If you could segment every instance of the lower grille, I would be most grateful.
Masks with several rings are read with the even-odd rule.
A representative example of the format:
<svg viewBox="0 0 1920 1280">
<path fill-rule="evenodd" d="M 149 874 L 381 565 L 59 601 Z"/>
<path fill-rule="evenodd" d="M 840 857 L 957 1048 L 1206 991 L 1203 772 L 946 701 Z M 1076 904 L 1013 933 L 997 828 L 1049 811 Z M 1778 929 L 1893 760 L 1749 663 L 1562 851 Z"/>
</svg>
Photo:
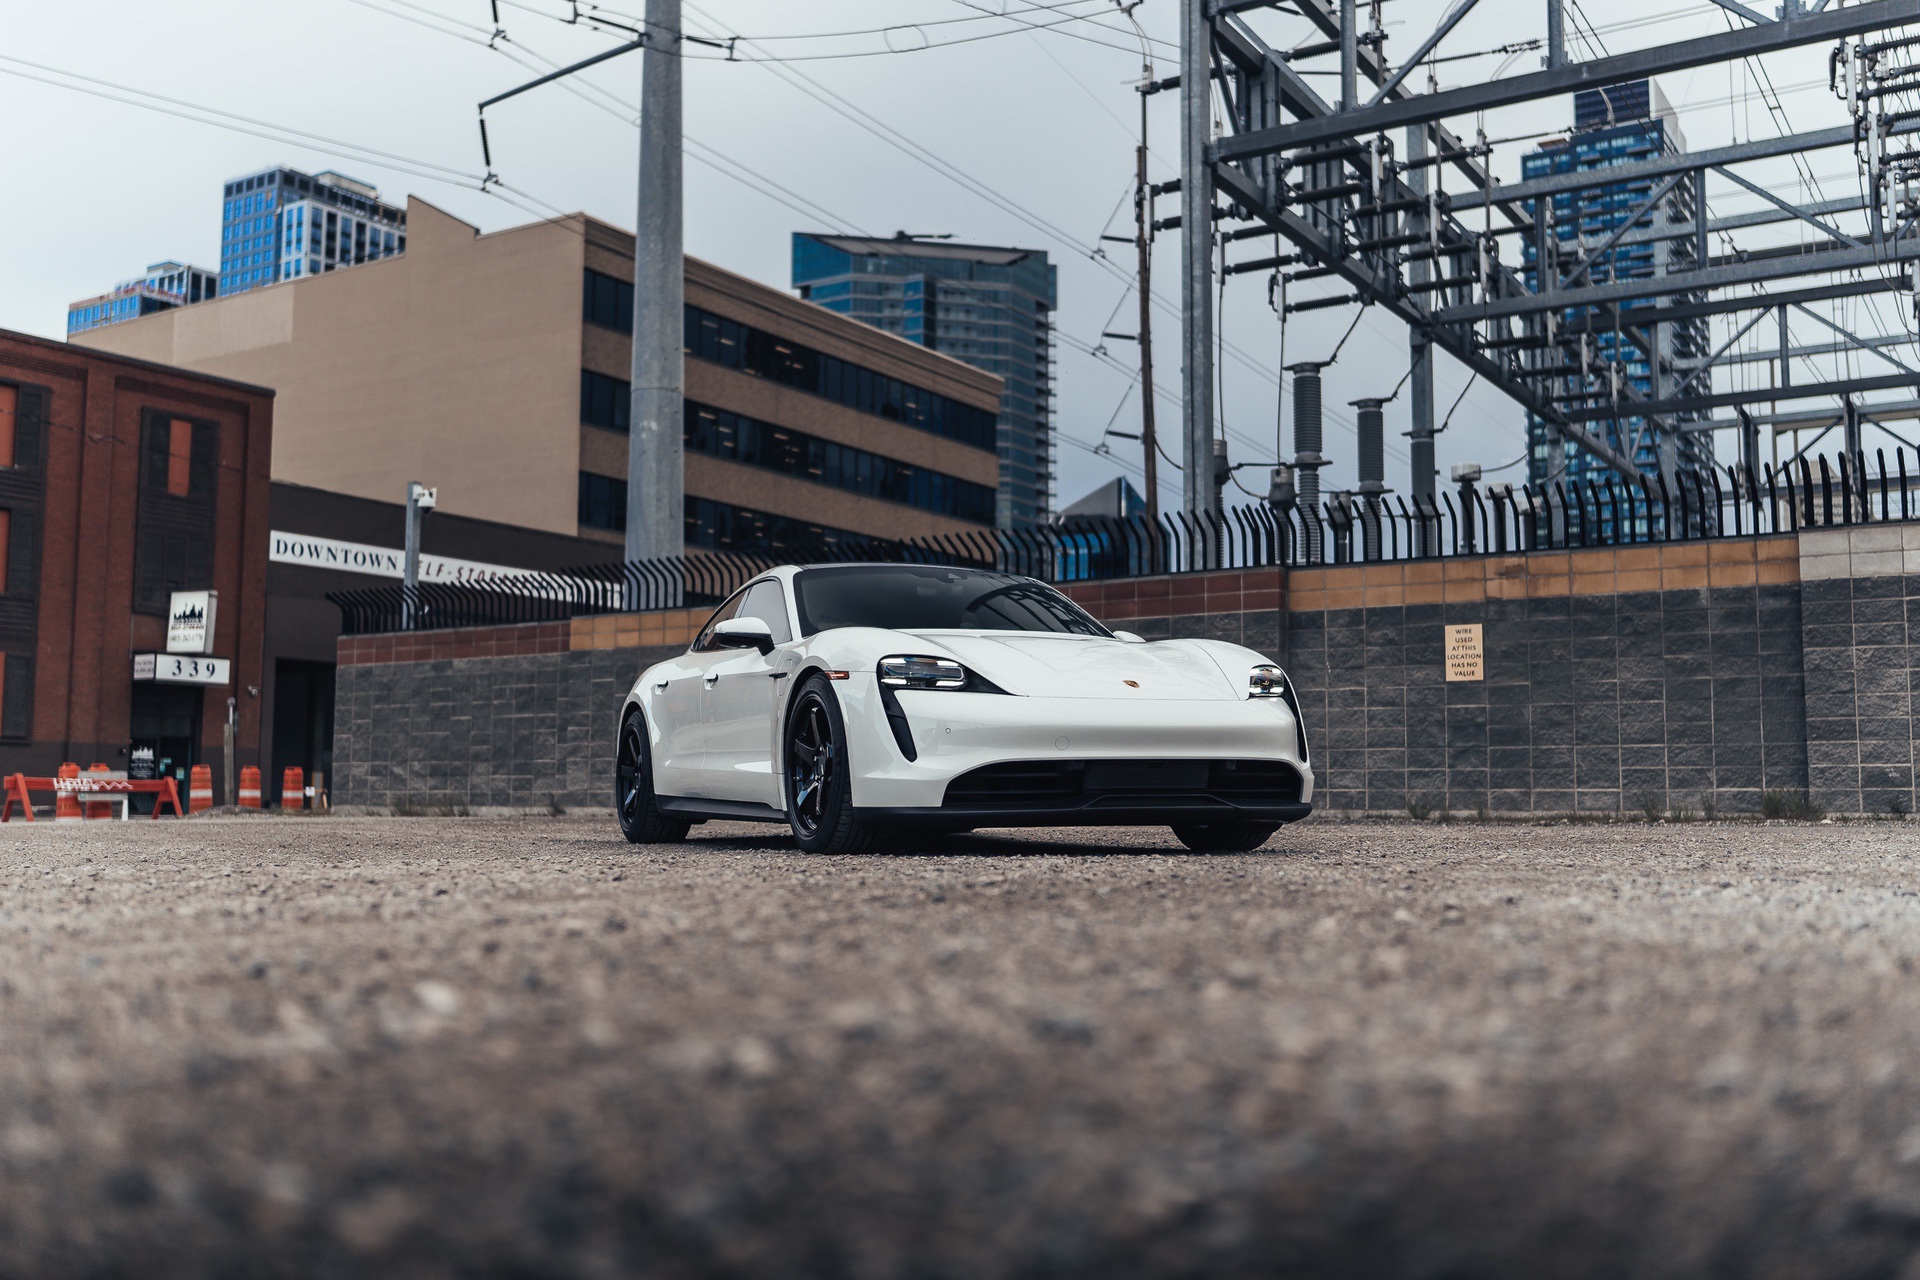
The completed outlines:
<svg viewBox="0 0 1920 1280">
<path fill-rule="evenodd" d="M 1292 765 L 1279 761 L 1251 760 L 1206 761 L 1186 760 L 1063 760 L 1012 762 L 989 765 L 964 773 L 949 783 L 944 802 L 945 808 L 1080 808 L 1203 802 L 1234 804 L 1298 803 L 1302 789 L 1302 777 Z"/>
</svg>

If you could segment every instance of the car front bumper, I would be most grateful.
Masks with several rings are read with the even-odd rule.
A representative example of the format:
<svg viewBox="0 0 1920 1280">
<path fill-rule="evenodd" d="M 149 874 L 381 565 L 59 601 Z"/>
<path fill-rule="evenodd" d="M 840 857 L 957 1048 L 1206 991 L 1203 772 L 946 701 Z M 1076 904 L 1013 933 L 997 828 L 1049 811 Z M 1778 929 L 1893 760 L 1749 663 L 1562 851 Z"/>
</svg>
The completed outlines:
<svg viewBox="0 0 1920 1280">
<path fill-rule="evenodd" d="M 862 673 L 836 686 L 855 743 L 867 745 L 853 760 L 853 799 L 857 809 L 883 811 L 885 816 L 982 825 L 1014 823 L 1159 823 L 1243 818 L 1283 822 L 1298 820 L 1311 812 L 1314 777 L 1299 748 L 1301 737 L 1293 714 L 1281 699 L 1197 700 L 1050 698 L 981 693 L 900 691 L 894 695 L 907 723 L 916 758 L 908 761 L 898 746 L 876 680 Z M 1080 804 L 1063 795 L 1033 805 L 1012 794 L 1005 805 L 991 805 L 976 794 L 960 808 L 947 804 L 949 783 L 977 769 L 1020 762 L 1104 762 L 1108 761 L 1210 762 L 1231 769 L 1229 762 L 1279 762 L 1298 774 L 1298 784 L 1255 795 L 1242 786 L 1229 795 L 1211 796 L 1205 787 L 1161 794 L 1149 783 L 1129 787 L 1127 795 L 1087 793 Z"/>
</svg>

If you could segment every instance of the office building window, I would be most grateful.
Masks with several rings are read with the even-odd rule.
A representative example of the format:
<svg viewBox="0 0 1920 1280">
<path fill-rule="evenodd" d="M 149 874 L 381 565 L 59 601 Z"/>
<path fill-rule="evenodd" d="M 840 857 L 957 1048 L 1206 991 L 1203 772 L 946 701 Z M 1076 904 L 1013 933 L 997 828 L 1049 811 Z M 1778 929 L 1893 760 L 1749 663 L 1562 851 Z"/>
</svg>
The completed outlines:
<svg viewBox="0 0 1920 1280">
<path fill-rule="evenodd" d="M 0 737 L 22 741 L 30 736 L 33 686 L 31 656 L 8 653 L 0 663 Z"/>
<path fill-rule="evenodd" d="M 631 401 L 631 388 L 628 382 L 591 371 L 581 370 L 581 419 L 582 423 L 624 433 L 628 432 Z"/>
<path fill-rule="evenodd" d="M 623 532 L 626 527 L 627 483 L 622 480 L 581 471 L 579 475 L 578 522 L 582 527 Z"/>
<path fill-rule="evenodd" d="M 634 287 L 632 283 L 589 269 L 585 273 L 583 297 L 583 319 L 597 326 L 631 335 L 635 306 Z"/>
<path fill-rule="evenodd" d="M 896 502 L 985 525 L 993 524 L 996 489 L 733 413 L 689 402 L 685 414 L 685 450 L 742 463 L 866 496 Z"/>
<path fill-rule="evenodd" d="M 217 473 L 218 426 L 214 423 L 195 421 L 149 409 L 142 417 L 141 480 L 135 532 L 134 611 L 149 614 L 164 613 L 169 592 L 210 588 Z"/>
<path fill-rule="evenodd" d="M 686 546 L 735 551 L 780 552 L 812 545 L 871 541 L 868 535 L 692 496 L 685 500 L 685 540 Z"/>
<path fill-rule="evenodd" d="M 983 449 L 994 449 L 997 413 L 977 408 L 690 305 L 685 307 L 685 348 L 688 354 L 808 392 L 852 408 Z"/>
<path fill-rule="evenodd" d="M 177 498 L 203 500 L 210 499 L 214 487 L 216 428 L 213 424 L 157 415 L 150 416 L 145 443 L 144 485 L 147 489 Z"/>
<path fill-rule="evenodd" d="M 0 383 L 0 467 L 38 468 L 40 464 L 49 393 L 45 388 Z"/>
<path fill-rule="evenodd" d="M 0 572 L 5 575 L 0 581 L 0 593 L 15 596 L 31 596 L 36 592 L 39 563 L 38 518 L 36 510 L 30 507 L 0 511 Z"/>
</svg>

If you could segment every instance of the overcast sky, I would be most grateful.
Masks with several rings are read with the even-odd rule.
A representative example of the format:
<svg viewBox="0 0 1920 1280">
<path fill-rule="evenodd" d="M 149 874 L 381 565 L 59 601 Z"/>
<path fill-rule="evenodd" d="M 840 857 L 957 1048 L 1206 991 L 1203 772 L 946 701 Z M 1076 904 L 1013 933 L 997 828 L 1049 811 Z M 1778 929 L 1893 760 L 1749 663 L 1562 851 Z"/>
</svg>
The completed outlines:
<svg viewBox="0 0 1920 1280">
<path fill-rule="evenodd" d="M 638 56 L 593 69 L 578 93 L 550 85 L 489 113 L 495 170 L 522 207 L 477 189 L 482 166 L 474 103 L 534 73 L 612 45 L 617 36 L 566 22 L 567 0 L 499 0 L 500 41 L 487 0 L 176 0 L 99 0 L 89 5 L 10 5 L 0 62 L 0 119 L 7 122 L 7 179 L 0 200 L 8 254 L 0 274 L 0 326 L 61 337 L 66 306 L 170 257 L 217 268 L 222 181 L 275 164 L 357 175 L 396 200 L 412 192 L 490 231 L 563 209 L 633 225 L 636 132 L 612 105 L 638 101 Z M 705 48 L 686 69 L 688 251 L 784 289 L 792 230 L 912 231 L 1045 250 L 1060 267 L 1058 500 L 1064 505 L 1120 471 L 1138 476 L 1138 443 L 1109 437 L 1113 458 L 1092 453 L 1107 429 L 1138 432 L 1133 343 L 1106 339 L 1108 362 L 1083 352 L 1104 330 L 1135 331 L 1131 248 L 1110 243 L 1107 264 L 1087 256 L 1102 232 L 1128 233 L 1141 46 L 1110 0 L 696 0 L 687 7 L 688 30 L 744 37 L 738 63 Z M 1282 330 L 1268 307 L 1266 277 L 1246 274 L 1227 286 L 1222 409 L 1235 462 L 1272 461 Z M 1391 392 L 1407 368 L 1404 328 L 1376 310 L 1367 312 L 1328 378 L 1330 489 L 1353 482 L 1348 400 Z M 1662 83 L 1694 148 L 1780 131 L 1750 68 L 1685 72 Z M 1590 0 L 1572 18 L 1580 57 L 1592 43 L 1617 52 L 1727 28 L 1712 5 Z M 1523 453 L 1522 415 L 1499 392 L 1470 387 L 1440 443 L 1441 468 L 1470 459 L 1492 468 Z M 1790 129 L 1820 128 L 1846 119 L 1826 88 L 1826 45 L 1774 56 L 1765 63 Z M 1484 0 L 1441 49 L 1469 53 L 1540 35 L 1543 5 Z M 1354 318 L 1350 308 L 1304 313 L 1285 325 L 1285 361 L 1325 357 Z M 1168 447 L 1177 453 L 1178 320 L 1160 313 L 1157 378 Z M 1440 0 L 1385 0 L 1389 55 L 1408 52 L 1441 13 Z M 1174 74 L 1176 0 L 1143 0 L 1138 9 L 1158 76 Z M 1540 53 L 1525 49 L 1442 65 L 1442 86 L 1536 69 Z M 1537 135 L 1570 123 L 1571 100 L 1489 117 L 1489 136 Z M 228 113 L 223 127 L 105 99 L 117 85 Z M 1154 180 L 1175 177 L 1175 94 L 1160 94 L 1153 106 Z M 1899 328 L 1904 299 L 1835 304 L 1834 319 L 1857 329 Z M 1851 156 L 1837 149 L 1811 157 L 1808 171 L 1828 197 L 1855 189 Z M 1390 486 L 1405 489 L 1406 395 L 1388 407 Z M 1159 241 L 1155 293 L 1177 300 L 1177 232 Z M 1436 411 L 1444 416 L 1469 380 L 1441 356 Z M 1277 46 L 1307 38 L 1303 21 L 1275 14 L 1257 22 Z M 1768 185 L 1797 199 L 1808 186 L 1786 161 L 1769 170 Z M 1500 146 L 1495 171 L 1513 180 L 1530 139 Z M 1715 187 L 1715 214 L 1759 207 L 1754 198 Z M 1177 504 L 1179 476 L 1163 466 L 1163 494 Z M 973 191 L 935 166 L 963 173 L 999 198 Z M 1249 467 L 1239 477 L 1264 495 L 1265 471 Z M 1778 235 L 1819 234 L 1797 223 Z M 301 146 L 284 129 L 316 136 Z"/>
</svg>

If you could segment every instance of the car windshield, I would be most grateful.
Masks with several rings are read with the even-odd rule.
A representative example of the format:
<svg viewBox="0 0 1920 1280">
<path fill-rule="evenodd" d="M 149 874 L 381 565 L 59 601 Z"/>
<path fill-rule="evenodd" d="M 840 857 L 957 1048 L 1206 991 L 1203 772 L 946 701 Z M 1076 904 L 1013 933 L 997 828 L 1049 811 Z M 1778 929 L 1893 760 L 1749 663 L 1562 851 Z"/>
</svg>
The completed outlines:
<svg viewBox="0 0 1920 1280">
<path fill-rule="evenodd" d="M 1110 632 L 1061 593 L 1028 578 L 986 571 L 915 565 L 862 565 L 802 570 L 793 580 L 799 622 L 805 635 L 840 627 L 857 626 L 899 630 L 999 630 L 1108 636 Z"/>
</svg>

